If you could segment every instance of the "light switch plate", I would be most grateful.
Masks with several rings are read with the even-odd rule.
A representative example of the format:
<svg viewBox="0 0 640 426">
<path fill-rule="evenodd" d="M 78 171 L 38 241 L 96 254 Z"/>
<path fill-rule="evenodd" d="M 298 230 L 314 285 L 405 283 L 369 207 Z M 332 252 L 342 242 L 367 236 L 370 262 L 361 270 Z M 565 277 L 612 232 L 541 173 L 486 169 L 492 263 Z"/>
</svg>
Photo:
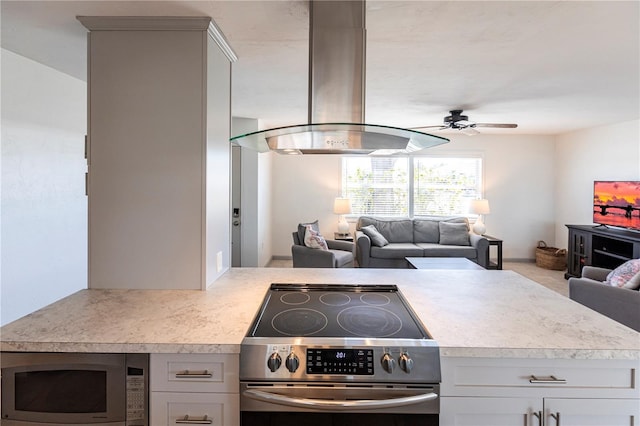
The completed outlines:
<svg viewBox="0 0 640 426">
<path fill-rule="evenodd" d="M 220 272 L 222 270 L 222 266 L 223 260 L 222 253 L 220 250 L 217 254 L 216 263 L 216 272 Z"/>
</svg>

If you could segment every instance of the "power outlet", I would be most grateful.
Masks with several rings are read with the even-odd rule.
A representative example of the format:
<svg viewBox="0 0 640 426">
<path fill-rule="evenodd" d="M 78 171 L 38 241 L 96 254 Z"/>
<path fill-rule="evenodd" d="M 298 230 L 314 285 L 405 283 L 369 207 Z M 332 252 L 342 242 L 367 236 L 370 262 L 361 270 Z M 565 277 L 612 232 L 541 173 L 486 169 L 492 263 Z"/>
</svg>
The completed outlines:
<svg viewBox="0 0 640 426">
<path fill-rule="evenodd" d="M 222 253 L 220 250 L 217 254 L 216 261 L 216 272 L 220 272 L 222 270 L 223 264 L 223 258 Z"/>
</svg>

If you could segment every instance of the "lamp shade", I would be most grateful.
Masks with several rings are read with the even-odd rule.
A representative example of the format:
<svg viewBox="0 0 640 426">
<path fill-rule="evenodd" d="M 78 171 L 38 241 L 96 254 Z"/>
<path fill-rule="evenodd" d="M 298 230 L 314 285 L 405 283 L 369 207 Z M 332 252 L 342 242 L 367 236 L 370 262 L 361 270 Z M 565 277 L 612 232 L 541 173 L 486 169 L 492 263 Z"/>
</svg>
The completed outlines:
<svg viewBox="0 0 640 426">
<path fill-rule="evenodd" d="M 471 204 L 470 205 L 470 213 L 481 215 L 485 215 L 490 213 L 490 209 L 488 200 L 484 199 L 480 199 L 478 200 L 472 200 Z"/>
<path fill-rule="evenodd" d="M 351 203 L 349 198 L 335 198 L 334 203 L 334 213 L 342 215 L 351 213 Z"/>
</svg>

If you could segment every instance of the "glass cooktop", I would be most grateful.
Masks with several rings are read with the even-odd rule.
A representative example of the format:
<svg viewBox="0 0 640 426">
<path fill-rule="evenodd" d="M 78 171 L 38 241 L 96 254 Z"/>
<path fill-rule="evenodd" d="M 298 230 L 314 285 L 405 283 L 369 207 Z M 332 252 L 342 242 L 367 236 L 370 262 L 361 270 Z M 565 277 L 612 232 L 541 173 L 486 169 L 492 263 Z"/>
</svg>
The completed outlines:
<svg viewBox="0 0 640 426">
<path fill-rule="evenodd" d="M 346 337 L 375 338 L 402 338 L 417 339 L 430 338 L 417 320 L 395 285 L 343 285 L 321 284 L 282 284 L 276 283 L 271 285 L 254 324 L 250 330 L 249 337 Z"/>
</svg>

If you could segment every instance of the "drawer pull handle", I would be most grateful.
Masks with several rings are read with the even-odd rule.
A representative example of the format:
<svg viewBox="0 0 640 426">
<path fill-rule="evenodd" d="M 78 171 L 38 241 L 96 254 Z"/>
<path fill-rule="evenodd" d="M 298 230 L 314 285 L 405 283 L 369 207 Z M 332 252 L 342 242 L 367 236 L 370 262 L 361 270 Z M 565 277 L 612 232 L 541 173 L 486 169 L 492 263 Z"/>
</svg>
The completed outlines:
<svg viewBox="0 0 640 426">
<path fill-rule="evenodd" d="M 176 378 L 212 378 L 212 373 L 210 373 L 206 370 L 198 372 L 192 372 L 188 370 L 178 373 L 174 374 Z"/>
<path fill-rule="evenodd" d="M 539 412 L 535 412 L 531 413 L 538 419 L 538 425 L 541 426 L 542 426 L 543 422 L 543 418 L 542 411 L 537 411 Z"/>
<path fill-rule="evenodd" d="M 566 379 L 559 379 L 552 375 L 545 377 L 538 378 L 538 377 L 534 375 L 530 375 L 529 382 L 533 384 L 565 384 L 567 383 Z"/>
<path fill-rule="evenodd" d="M 556 426 L 560 426 L 560 412 L 556 412 L 556 414 L 550 413 L 551 417 L 556 421 Z"/>
<path fill-rule="evenodd" d="M 208 419 L 208 415 L 205 415 L 201 418 L 190 418 L 190 416 L 186 414 L 183 418 L 177 419 L 176 419 L 175 423 L 178 424 L 212 424 L 213 422 L 212 420 Z"/>
</svg>

